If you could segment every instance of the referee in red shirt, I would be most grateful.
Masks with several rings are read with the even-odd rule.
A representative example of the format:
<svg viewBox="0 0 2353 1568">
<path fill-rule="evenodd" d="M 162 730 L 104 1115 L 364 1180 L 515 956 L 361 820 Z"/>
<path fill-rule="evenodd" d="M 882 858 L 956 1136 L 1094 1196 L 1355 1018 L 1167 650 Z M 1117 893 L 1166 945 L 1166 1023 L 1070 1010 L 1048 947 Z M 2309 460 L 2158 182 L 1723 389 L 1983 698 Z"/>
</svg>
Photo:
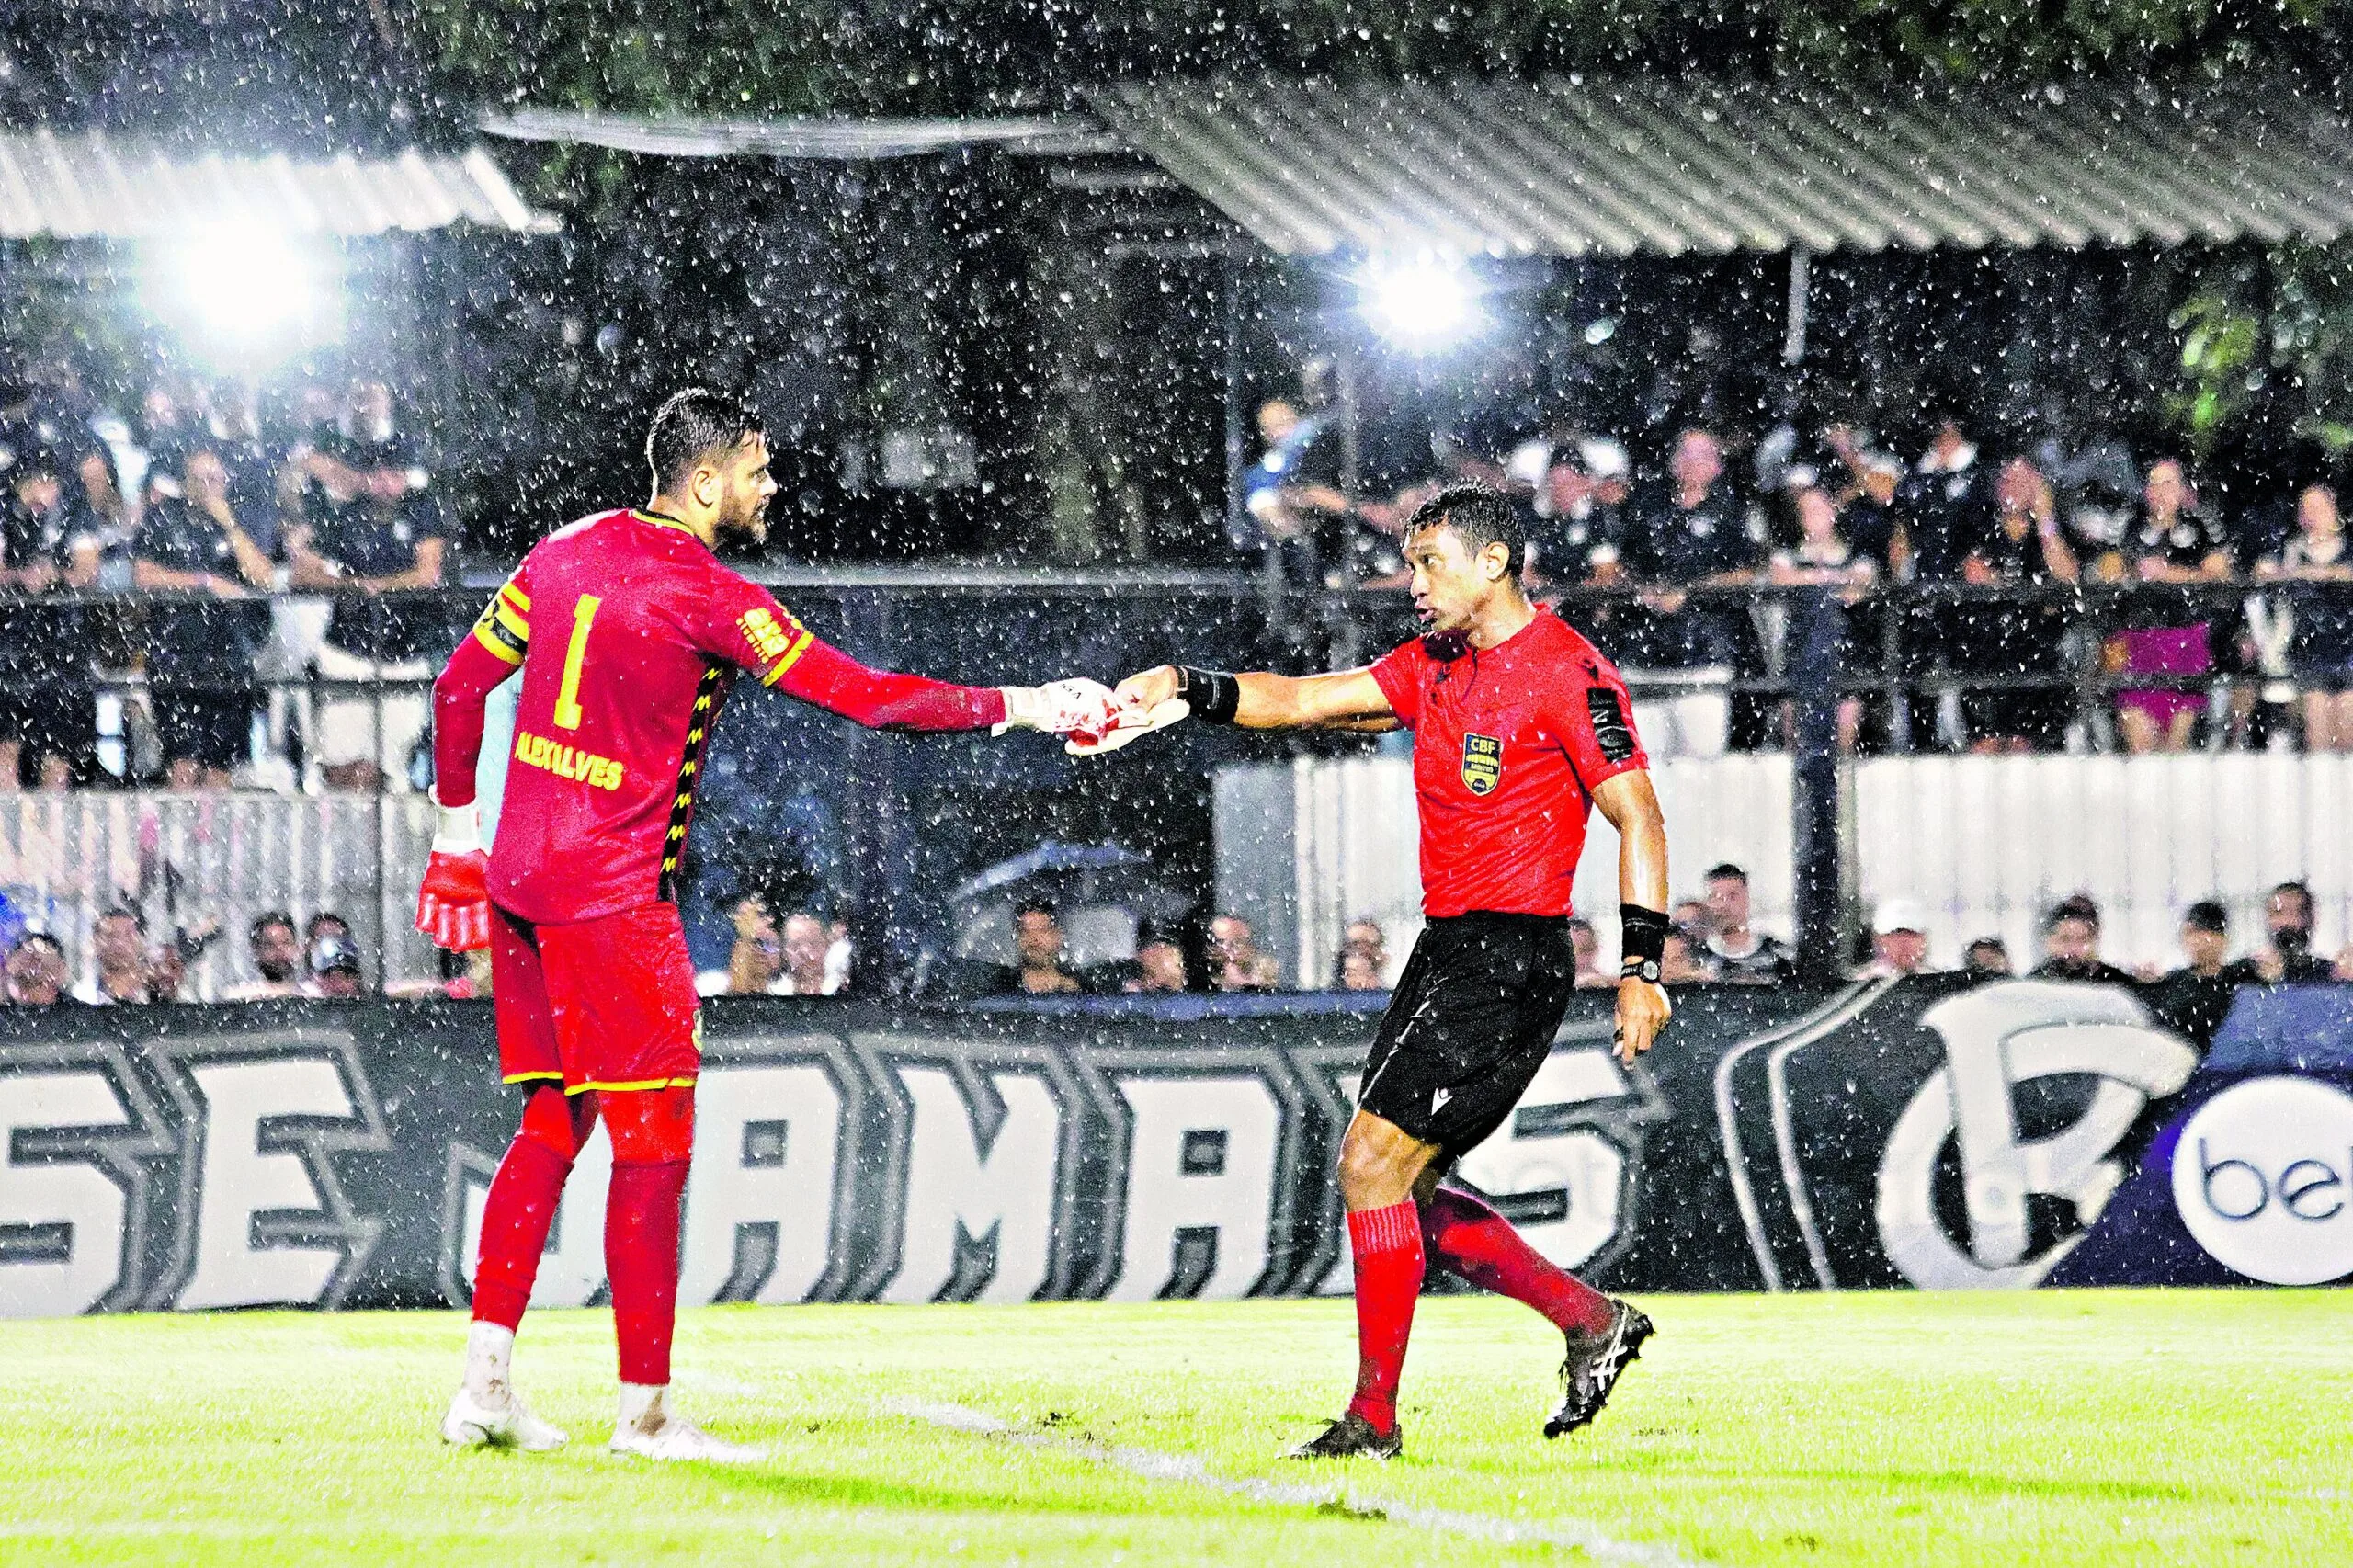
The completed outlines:
<svg viewBox="0 0 2353 1568">
<path fill-rule="evenodd" d="M 1428 1262 L 1534 1308 L 1565 1334 L 1564 1399 L 1543 1430 L 1554 1437 L 1591 1422 L 1653 1327 L 1631 1304 L 1604 1296 L 1543 1259 L 1484 1201 L 1440 1181 L 1455 1161 L 1502 1125 L 1547 1057 L 1574 986 L 1571 885 L 1593 806 L 1619 830 L 1623 964 L 1616 1006 L 1618 1051 L 1627 1062 L 1652 1045 L 1671 1013 L 1659 976 L 1668 890 L 1665 828 L 1620 673 L 1585 637 L 1525 597 L 1518 585 L 1525 540 L 1506 499 L 1480 486 L 1458 486 L 1424 504 L 1408 526 L 1406 553 L 1424 634 L 1365 668 L 1298 678 L 1165 666 L 1130 677 L 1118 690 L 1129 714 L 1166 720 L 1180 700 L 1195 720 L 1253 728 L 1413 729 L 1426 924 L 1371 1048 L 1356 1113 L 1342 1141 L 1338 1174 L 1355 1262 L 1360 1371 L 1347 1412 L 1294 1457 L 1394 1456 L 1403 1449 L 1395 1400 L 1415 1301 Z"/>
</svg>

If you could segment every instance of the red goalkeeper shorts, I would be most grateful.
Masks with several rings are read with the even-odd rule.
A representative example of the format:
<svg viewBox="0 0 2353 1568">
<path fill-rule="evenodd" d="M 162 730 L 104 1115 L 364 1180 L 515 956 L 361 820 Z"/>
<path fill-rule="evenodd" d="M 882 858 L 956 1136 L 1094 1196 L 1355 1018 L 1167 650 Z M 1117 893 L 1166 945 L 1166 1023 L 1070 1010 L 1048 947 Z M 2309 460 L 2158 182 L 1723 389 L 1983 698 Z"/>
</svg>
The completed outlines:
<svg viewBox="0 0 2353 1568">
<path fill-rule="evenodd" d="M 658 902 L 608 916 L 565 924 L 533 924 L 493 905 L 491 946 L 494 1007 L 502 1076 L 507 1084 L 559 1079 L 568 1092 L 652 1089 L 693 1085 L 699 1074 L 700 1049 L 699 1000 L 677 908 Z"/>
</svg>

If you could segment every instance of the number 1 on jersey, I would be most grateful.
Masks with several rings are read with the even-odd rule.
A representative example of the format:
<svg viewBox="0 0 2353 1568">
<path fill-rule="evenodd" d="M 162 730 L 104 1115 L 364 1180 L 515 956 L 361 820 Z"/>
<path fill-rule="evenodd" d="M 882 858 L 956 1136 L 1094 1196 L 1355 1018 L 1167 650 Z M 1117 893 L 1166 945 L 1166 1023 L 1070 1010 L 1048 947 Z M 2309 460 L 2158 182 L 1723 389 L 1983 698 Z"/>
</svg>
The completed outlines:
<svg viewBox="0 0 2353 1568">
<path fill-rule="evenodd" d="M 577 700 L 579 687 L 591 626 L 602 600 L 597 596 L 582 595 L 576 602 L 574 622 L 552 717 L 556 727 L 576 731 L 584 713 Z"/>
</svg>

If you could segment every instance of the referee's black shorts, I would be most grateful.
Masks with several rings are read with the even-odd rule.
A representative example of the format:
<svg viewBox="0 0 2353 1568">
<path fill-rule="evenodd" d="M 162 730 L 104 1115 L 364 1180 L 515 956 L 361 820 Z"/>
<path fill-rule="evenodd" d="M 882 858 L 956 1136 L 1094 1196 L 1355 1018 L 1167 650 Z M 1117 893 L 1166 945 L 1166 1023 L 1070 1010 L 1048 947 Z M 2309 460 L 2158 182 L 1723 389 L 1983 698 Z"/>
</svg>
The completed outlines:
<svg viewBox="0 0 2353 1568">
<path fill-rule="evenodd" d="M 1415 944 L 1369 1055 L 1358 1106 L 1425 1142 L 1439 1144 L 1449 1162 L 1483 1142 L 1507 1118 L 1546 1059 L 1574 989 L 1576 965 L 1566 916 L 1474 912 L 1429 921 Z"/>
</svg>

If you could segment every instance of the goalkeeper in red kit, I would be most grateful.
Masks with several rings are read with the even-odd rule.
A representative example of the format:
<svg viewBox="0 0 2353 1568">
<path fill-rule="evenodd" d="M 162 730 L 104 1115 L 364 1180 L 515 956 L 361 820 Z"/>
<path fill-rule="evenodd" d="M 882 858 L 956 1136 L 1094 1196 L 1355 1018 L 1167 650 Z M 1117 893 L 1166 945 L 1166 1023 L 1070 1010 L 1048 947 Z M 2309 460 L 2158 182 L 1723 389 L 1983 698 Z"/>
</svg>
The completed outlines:
<svg viewBox="0 0 2353 1568">
<path fill-rule="evenodd" d="M 678 875 L 713 722 L 738 674 L 870 726 L 930 731 L 1033 729 L 1085 738 L 1109 726 L 1110 694 L 1094 682 L 983 689 L 870 669 L 818 640 L 767 592 L 717 561 L 712 549 L 723 535 L 762 536 L 774 483 L 759 416 L 736 398 L 691 388 L 663 403 L 646 438 L 654 494 L 648 506 L 595 515 L 555 531 L 526 555 L 435 683 L 436 798 L 442 818 L 419 900 L 418 926 L 446 949 L 490 948 L 501 1075 L 526 1095 L 519 1128 L 487 1192 L 463 1381 L 441 1428 L 449 1442 L 553 1449 L 565 1439 L 515 1395 L 510 1353 L 566 1177 L 596 1122 L 605 1122 L 614 1154 L 605 1244 L 622 1386 L 612 1449 L 661 1460 L 756 1460 L 761 1452 L 707 1434 L 671 1409 L 667 1388 L 700 1039 L 696 989 L 676 902 Z M 473 800 L 487 695 L 519 670 L 522 685 L 494 852 L 479 849 Z"/>
<path fill-rule="evenodd" d="M 1122 722 L 1101 750 L 1184 717 L 1251 728 L 1413 729 L 1425 924 L 1370 1052 L 1356 1112 L 1342 1139 L 1338 1175 L 1354 1261 L 1359 1354 L 1357 1388 L 1346 1413 L 1294 1457 L 1394 1456 L 1403 1448 L 1396 1397 L 1416 1298 L 1430 1264 L 1533 1307 L 1565 1335 L 1564 1394 L 1544 1434 L 1555 1437 L 1592 1421 L 1652 1327 L 1633 1306 L 1598 1293 L 1540 1256 L 1478 1195 L 1442 1184 L 1443 1174 L 1506 1119 L 1549 1054 L 1574 983 L 1571 892 L 1592 807 L 1619 831 L 1623 966 L 1617 998 L 1618 1051 L 1628 1062 L 1652 1045 L 1671 1011 L 1659 980 L 1668 890 L 1664 824 L 1619 673 L 1580 633 L 1525 597 L 1518 585 L 1524 545 L 1511 505 L 1496 493 L 1465 485 L 1439 493 L 1413 517 L 1405 539 L 1414 599 L 1427 632 L 1365 668 L 1299 678 L 1161 667 L 1121 683 Z"/>
</svg>

